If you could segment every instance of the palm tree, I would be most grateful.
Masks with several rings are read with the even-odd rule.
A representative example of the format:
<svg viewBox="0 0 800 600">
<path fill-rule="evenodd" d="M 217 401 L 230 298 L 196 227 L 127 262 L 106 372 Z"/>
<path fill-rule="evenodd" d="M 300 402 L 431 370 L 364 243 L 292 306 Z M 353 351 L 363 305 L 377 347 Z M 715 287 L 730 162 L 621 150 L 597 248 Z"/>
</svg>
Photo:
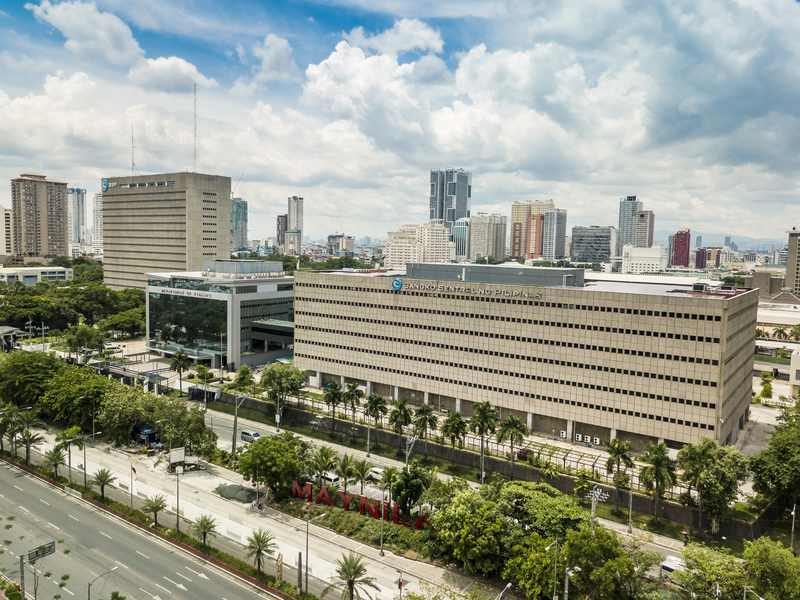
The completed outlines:
<svg viewBox="0 0 800 600">
<path fill-rule="evenodd" d="M 348 556 L 343 555 L 341 559 L 336 560 L 337 567 L 335 580 L 324 589 L 321 595 L 322 598 L 332 589 L 340 585 L 344 588 L 341 595 L 341 600 L 362 600 L 362 594 L 371 600 L 372 597 L 364 588 L 368 587 L 379 591 L 379 588 L 374 577 L 367 576 L 367 568 L 363 558 L 351 552 Z"/>
<path fill-rule="evenodd" d="M 66 447 L 68 454 L 69 476 L 70 484 L 72 483 L 71 476 L 71 448 L 74 444 L 78 450 L 81 450 L 83 446 L 84 440 L 78 437 L 81 433 L 80 427 L 76 425 L 68 429 L 59 431 L 56 435 L 56 440 L 58 447 L 62 448 Z"/>
<path fill-rule="evenodd" d="M 690 444 L 685 446 L 678 452 L 676 466 L 683 470 L 682 479 L 689 484 L 689 494 L 691 495 L 692 486 L 696 488 L 698 493 L 699 519 L 698 530 L 702 533 L 702 492 L 699 482 L 702 473 L 710 466 L 713 461 L 717 446 L 716 442 L 711 438 L 707 436 L 703 436 L 699 444 Z"/>
<path fill-rule="evenodd" d="M 499 411 L 492 406 L 490 402 L 486 401 L 475 405 L 473 415 L 469 421 L 469 426 L 471 431 L 480 435 L 481 441 L 481 484 L 483 483 L 485 474 L 484 463 L 484 443 L 486 435 L 495 433 L 497 422 L 499 419 Z"/>
<path fill-rule="evenodd" d="M 796 325 L 791 328 L 790 334 L 791 338 L 795 340 L 796 341 L 800 341 L 800 325 Z"/>
<path fill-rule="evenodd" d="M 757 328 L 756 331 L 756 338 L 768 338 L 767 334 L 765 330 L 761 328 Z"/>
<path fill-rule="evenodd" d="M 378 438 L 377 436 L 379 420 L 388 412 L 388 406 L 385 398 L 375 393 L 371 393 L 366 397 L 365 412 L 365 416 L 369 418 L 374 418 L 375 422 L 375 444 L 378 445 Z"/>
<path fill-rule="evenodd" d="M 363 495 L 364 484 L 372 479 L 372 472 L 371 474 L 372 464 L 365 459 L 354 463 L 353 469 L 353 476 L 354 482 L 360 484 L 360 494 Z"/>
<path fill-rule="evenodd" d="M 607 449 L 610 455 L 606 464 L 607 473 L 615 472 L 615 513 L 619 513 L 619 485 L 621 473 L 621 465 L 624 465 L 627 469 L 631 469 L 635 466 L 630 453 L 632 449 L 632 443 L 627 440 L 623 441 L 618 438 L 614 438 L 609 444 Z M 631 494 L 633 493 L 632 478 L 631 480 Z"/>
<path fill-rule="evenodd" d="M 0 406 L 0 423 L 0 451 L 4 451 L 3 438 L 8 434 L 10 438 L 10 430 L 16 414 L 18 413 L 18 407 L 12 403 L 5 403 Z"/>
<path fill-rule="evenodd" d="M 104 491 L 106 486 L 111 484 L 117 479 L 112 474 L 110 470 L 106 468 L 101 468 L 96 471 L 88 482 L 89 487 L 96 485 L 100 487 L 101 495 L 101 500 L 105 501 Z"/>
<path fill-rule="evenodd" d="M 322 485 L 322 476 L 326 473 L 333 470 L 336 466 L 338 462 L 338 457 L 332 448 L 324 446 L 313 451 L 311 463 L 313 470 L 318 476 L 320 485 Z"/>
<path fill-rule="evenodd" d="M 781 326 L 778 326 L 773 329 L 772 334 L 773 339 L 788 339 L 788 334 L 785 327 Z"/>
<path fill-rule="evenodd" d="M 156 495 L 147 498 L 142 505 L 145 512 L 152 512 L 154 516 L 154 523 L 155 527 L 158 527 L 157 517 L 158 513 L 166 509 L 167 505 L 167 498 L 163 495 Z"/>
<path fill-rule="evenodd" d="M 649 442 L 647 451 L 643 454 L 642 459 L 649 464 L 640 471 L 640 478 L 646 489 L 654 492 L 655 506 L 655 522 L 658 523 L 658 510 L 659 500 L 664 491 L 675 484 L 676 480 L 676 471 L 675 462 L 668 456 L 668 449 L 665 442 L 657 445 Z"/>
<path fill-rule="evenodd" d="M 398 447 L 402 449 L 402 437 L 403 429 L 412 422 L 412 415 L 408 405 L 408 399 L 401 399 L 394 404 L 394 408 L 390 411 L 388 421 L 394 432 L 398 434 Z"/>
<path fill-rule="evenodd" d="M 358 386 L 358 382 L 352 382 L 347 384 L 346 388 L 342 395 L 343 397 L 343 406 L 352 408 L 353 412 L 353 423 L 355 426 L 356 416 L 356 410 L 360 405 L 360 399 L 364 397 L 364 393 Z"/>
<path fill-rule="evenodd" d="M 335 471 L 339 476 L 343 484 L 345 495 L 347 492 L 347 485 L 353 478 L 355 474 L 355 466 L 356 462 L 352 454 L 349 455 L 345 453 L 342 457 L 340 457 L 335 467 Z"/>
<path fill-rule="evenodd" d="M 530 434 L 530 430 L 523 422 L 523 421 L 513 414 L 509 414 L 506 420 L 502 421 L 499 425 L 498 429 L 497 438 L 498 443 L 505 443 L 507 440 L 510 444 L 511 452 L 511 478 L 513 481 L 514 458 L 515 460 L 514 446 L 522 444 L 524 437 Z"/>
<path fill-rule="evenodd" d="M 455 445 L 457 440 L 463 442 L 468 430 L 468 426 L 459 412 L 450 412 L 444 421 L 441 430 L 443 435 L 449 438 L 452 446 L 452 464 L 455 465 Z"/>
<path fill-rule="evenodd" d="M 331 433 L 335 432 L 336 407 L 343 402 L 343 394 L 341 386 L 337 381 L 330 381 L 325 388 L 324 393 L 324 401 L 331 409 L 331 416 L 332 420 L 331 427 Z"/>
<path fill-rule="evenodd" d="M 247 558 L 253 558 L 256 566 L 258 574 L 260 574 L 262 562 L 267 554 L 277 548 L 274 536 L 267 530 L 260 529 L 247 538 Z"/>
<path fill-rule="evenodd" d="M 26 456 L 26 465 L 30 467 L 30 452 L 32 447 L 40 445 L 44 441 L 44 437 L 28 428 L 24 428 L 19 437 L 20 441 L 25 448 Z"/>
<path fill-rule="evenodd" d="M 195 536 L 202 539 L 203 549 L 205 550 L 207 543 L 207 538 L 209 535 L 213 537 L 216 536 L 217 530 L 216 532 L 217 521 L 210 515 L 201 515 L 194 524 L 190 526 L 190 533 Z"/>
<path fill-rule="evenodd" d="M 182 396 L 182 373 L 188 370 L 192 364 L 190 357 L 181 349 L 174 354 L 170 360 L 170 369 L 178 373 L 179 375 L 179 383 L 180 393 Z"/>
<path fill-rule="evenodd" d="M 425 443 L 424 455 L 427 460 L 428 455 L 427 451 L 428 431 L 436 431 L 438 426 L 438 418 L 434 413 L 434 409 L 432 405 L 428 404 L 424 404 L 415 410 L 413 418 L 413 422 L 416 435 L 423 434 Z"/>
<path fill-rule="evenodd" d="M 382 486 L 389 490 L 389 504 L 391 505 L 393 490 L 399 476 L 398 468 L 392 467 L 388 467 L 384 469 L 381 478 L 381 482 Z"/>
<path fill-rule="evenodd" d="M 66 464 L 64 451 L 58 446 L 56 446 L 44 454 L 43 461 L 44 466 L 53 470 L 55 480 L 58 480 L 58 467 Z"/>
</svg>

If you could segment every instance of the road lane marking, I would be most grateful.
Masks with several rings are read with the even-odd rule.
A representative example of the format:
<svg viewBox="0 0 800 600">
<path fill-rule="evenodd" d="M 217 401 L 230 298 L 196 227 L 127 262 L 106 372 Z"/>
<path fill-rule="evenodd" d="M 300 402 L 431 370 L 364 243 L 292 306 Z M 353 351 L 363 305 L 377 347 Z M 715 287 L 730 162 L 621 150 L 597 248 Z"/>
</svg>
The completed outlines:
<svg viewBox="0 0 800 600">
<path fill-rule="evenodd" d="M 153 585 L 155 585 L 166 592 L 171 594 L 171 592 L 167 589 L 160 585 L 156 583 Z"/>
<path fill-rule="evenodd" d="M 204 573 L 196 571 L 187 566 L 184 567 L 200 577 L 204 579 L 208 580 L 208 578 Z"/>
<path fill-rule="evenodd" d="M 136 551 L 136 553 L 144 557 L 149 560 L 149 556 L 146 555 L 138 551 Z"/>
<path fill-rule="evenodd" d="M 125 565 L 122 563 L 118 561 L 114 561 L 118 564 L 124 568 L 128 570 L 130 569 Z"/>
<path fill-rule="evenodd" d="M 177 575 L 185 579 L 190 582 L 192 581 L 192 580 L 178 572 L 176 572 Z"/>
<path fill-rule="evenodd" d="M 48 525 L 58 530 L 60 530 L 61 529 L 57 526 L 49 522 L 48 521 Z"/>
<path fill-rule="evenodd" d="M 80 522 L 80 520 L 71 515 L 67 515 L 71 518 L 76 521 Z"/>
<path fill-rule="evenodd" d="M 21 491 L 25 491 L 23 489 L 16 485 L 14 485 L 15 488 Z"/>
<path fill-rule="evenodd" d="M 109 535 L 101 531 L 102 532 L 98 532 L 100 533 L 109 539 L 113 539 L 112 536 Z"/>
<path fill-rule="evenodd" d="M 165 576 L 163 576 L 164 579 L 169 582 L 176 586 L 178 585 L 180 585 L 175 582 L 171 580 Z"/>
<path fill-rule="evenodd" d="M 50 506 L 50 504 L 42 499 L 39 499 L 40 501 L 41 502 L 49 506 Z"/>
<path fill-rule="evenodd" d="M 60 588 L 67 592 L 71 594 L 73 597 L 75 594 L 66 588 Z"/>
</svg>

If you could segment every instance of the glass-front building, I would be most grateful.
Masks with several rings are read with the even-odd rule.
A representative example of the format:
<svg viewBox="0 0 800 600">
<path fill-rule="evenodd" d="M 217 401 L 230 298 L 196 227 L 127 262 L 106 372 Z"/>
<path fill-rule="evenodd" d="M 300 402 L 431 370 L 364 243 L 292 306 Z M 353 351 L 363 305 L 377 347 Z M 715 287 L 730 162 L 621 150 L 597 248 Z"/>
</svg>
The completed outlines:
<svg viewBox="0 0 800 600">
<path fill-rule="evenodd" d="M 147 273 L 147 331 L 148 349 L 152 352 L 167 357 L 182 349 L 194 362 L 214 368 L 224 367 L 233 370 L 244 364 L 262 364 L 291 355 L 294 329 L 294 288 L 293 278 L 285 276 L 280 262 L 219 260 L 206 262 L 202 272 L 164 273 Z"/>
</svg>

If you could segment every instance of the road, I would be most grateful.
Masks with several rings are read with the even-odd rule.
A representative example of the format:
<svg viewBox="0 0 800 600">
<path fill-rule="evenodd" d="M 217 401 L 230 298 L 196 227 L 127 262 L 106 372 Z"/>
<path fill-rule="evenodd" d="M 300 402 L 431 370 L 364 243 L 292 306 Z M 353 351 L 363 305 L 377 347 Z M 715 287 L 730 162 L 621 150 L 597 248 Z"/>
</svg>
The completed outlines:
<svg viewBox="0 0 800 600">
<path fill-rule="evenodd" d="M 0 557 L 0 562 L 9 576 L 17 580 L 19 573 L 18 554 L 57 540 L 57 553 L 41 560 L 38 568 L 52 573 L 52 577 L 40 579 L 39 597 L 51 597 L 59 592 L 63 598 L 83 597 L 89 582 L 113 567 L 117 569 L 93 583 L 91 592 L 94 598 L 108 598 L 112 591 L 118 591 L 130 600 L 185 599 L 231 600 L 263 596 L 252 588 L 243 585 L 207 565 L 79 500 L 73 498 L 3 463 L 0 467 L 0 478 L 3 482 L 0 505 L 7 529 L 3 531 L 4 552 Z M 26 570 L 26 591 L 32 595 L 33 585 L 31 570 Z M 57 584 L 63 574 L 70 575 L 64 588 L 60 590 Z"/>
</svg>

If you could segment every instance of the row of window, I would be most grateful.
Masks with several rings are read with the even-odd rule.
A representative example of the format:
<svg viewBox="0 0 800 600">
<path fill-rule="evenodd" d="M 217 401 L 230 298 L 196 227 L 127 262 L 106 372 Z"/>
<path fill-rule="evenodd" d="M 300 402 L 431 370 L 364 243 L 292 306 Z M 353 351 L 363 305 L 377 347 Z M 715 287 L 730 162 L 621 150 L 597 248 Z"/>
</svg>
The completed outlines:
<svg viewBox="0 0 800 600">
<path fill-rule="evenodd" d="M 533 399 L 543 400 L 549 402 L 623 415 L 648 420 L 652 420 L 713 431 L 715 425 L 696 422 L 670 417 L 596 404 L 547 396 L 514 390 L 510 390 L 478 384 L 466 384 L 470 387 Z M 332 363 L 387 372 L 407 376 L 415 376 L 436 381 L 454 384 L 463 383 L 451 379 L 402 371 L 386 367 L 377 367 L 373 365 L 365 365 L 339 359 L 327 359 L 327 362 Z M 295 358 L 305 358 L 311 360 L 320 360 L 320 357 L 301 353 L 295 353 Z M 715 408 L 715 404 L 711 404 L 710 408 Z M 686 400 L 686 404 L 692 403 Z"/>
<path fill-rule="evenodd" d="M 393 326 L 434 331 L 450 334 L 458 334 L 534 344 L 596 351 L 649 358 L 718 366 L 719 360 L 684 355 L 660 353 L 616 347 L 609 347 L 555 340 L 542 339 L 485 332 L 478 332 L 400 322 L 387 321 L 305 311 L 297 311 L 297 315 L 307 316 L 317 318 L 326 318 L 388 326 Z M 405 340 L 368 334 L 347 332 L 347 335 L 355 335 L 359 337 L 365 337 L 417 344 L 422 343 L 416 340 Z M 467 347 L 459 347 L 458 349 L 469 352 L 485 353 L 477 348 Z M 453 346 L 442 346 L 451 350 Z M 532 360 L 529 356 L 521 360 Z M 428 344 L 436 347 L 440 344 Z"/>
<path fill-rule="evenodd" d="M 456 300 L 468 300 L 540 307 L 636 315 L 657 317 L 713 321 L 720 322 L 722 316 L 697 313 L 688 313 L 642 309 L 637 309 L 592 305 L 584 305 L 528 299 L 504 298 L 475 295 L 441 294 L 435 294 L 440 298 Z M 339 290 L 353 292 L 393 294 L 430 297 L 431 293 L 404 290 L 398 291 L 387 289 L 363 288 L 352 286 L 341 286 L 307 283 L 296 283 L 297 287 L 308 287 Z M 392 308 L 381 304 L 380 308 Z"/>
</svg>

